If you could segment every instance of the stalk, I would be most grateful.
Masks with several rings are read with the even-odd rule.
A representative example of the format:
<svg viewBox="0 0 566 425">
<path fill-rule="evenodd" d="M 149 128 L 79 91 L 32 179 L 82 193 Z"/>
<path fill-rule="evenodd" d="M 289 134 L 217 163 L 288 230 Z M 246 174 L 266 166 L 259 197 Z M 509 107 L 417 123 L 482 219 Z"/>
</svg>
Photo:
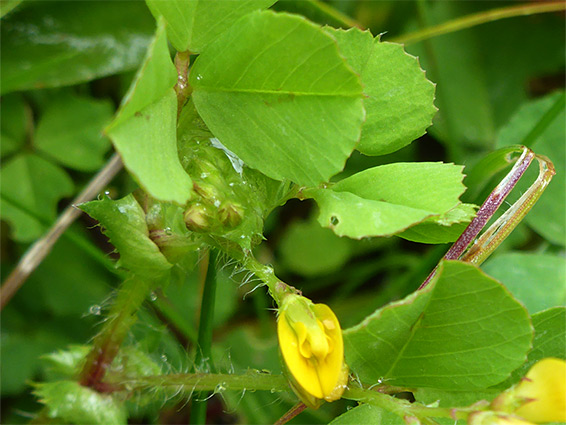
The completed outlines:
<svg viewBox="0 0 566 425">
<path fill-rule="evenodd" d="M 547 2 L 541 3 L 513 6 L 498 8 L 469 15 L 427 28 L 394 38 L 392 41 L 397 43 L 408 44 L 415 43 L 441 35 L 455 32 L 487 23 L 514 17 L 525 16 L 542 13 L 557 12 L 566 10 L 566 3 L 562 2 Z"/>
<path fill-rule="evenodd" d="M 120 290 L 100 333 L 95 337 L 92 349 L 88 355 L 79 377 L 80 384 L 94 389 L 100 392 L 112 392 L 117 388 L 102 381 L 107 371 L 111 365 L 118 352 L 121 345 L 128 332 L 137 319 L 137 312 L 153 285 L 148 281 L 140 279 L 134 276 L 124 282 Z"/>
<path fill-rule="evenodd" d="M 217 282 L 216 277 L 216 261 L 217 255 L 215 250 L 209 250 L 207 272 L 205 279 L 201 307 L 198 336 L 198 345 L 195 360 L 195 369 L 200 371 L 204 369 L 208 369 L 213 372 L 214 368 L 212 364 L 211 355 L 214 311 Z M 199 392 L 193 395 L 191 408 L 190 423 L 195 424 L 205 424 L 206 420 L 207 400 L 209 395 L 208 392 Z"/>
<path fill-rule="evenodd" d="M 490 194 L 466 229 L 444 256 L 444 260 L 460 260 L 480 265 L 494 251 L 521 221 L 540 197 L 555 174 L 554 166 L 550 160 L 540 155 L 535 155 L 533 151 L 522 146 L 522 154 L 515 164 L 512 169 Z M 535 157 L 539 163 L 539 175 L 537 179 L 521 197 L 476 241 L 477 236 L 494 214 L 523 175 Z M 437 266 L 418 289 L 424 288 L 429 284 L 437 269 Z"/>
</svg>

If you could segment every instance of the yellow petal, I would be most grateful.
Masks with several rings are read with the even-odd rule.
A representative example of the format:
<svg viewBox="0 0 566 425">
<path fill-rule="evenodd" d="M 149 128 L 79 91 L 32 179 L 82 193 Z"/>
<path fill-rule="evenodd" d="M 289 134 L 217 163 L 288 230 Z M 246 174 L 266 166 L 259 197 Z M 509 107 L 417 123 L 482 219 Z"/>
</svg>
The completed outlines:
<svg viewBox="0 0 566 425">
<path fill-rule="evenodd" d="M 318 367 L 318 375 L 324 398 L 328 401 L 332 401 L 341 397 L 347 380 L 347 369 L 345 374 L 343 368 L 344 362 L 343 339 L 339 323 L 333 311 L 326 304 L 314 304 L 313 310 L 317 318 L 322 324 L 328 337 L 332 342 L 332 349 Z M 336 391 L 337 387 L 339 391 Z"/>
<path fill-rule="evenodd" d="M 524 379 L 518 386 L 515 394 L 527 400 L 527 402 L 514 413 L 530 421 L 538 423 L 553 422 L 562 422 L 566 421 L 566 363 L 564 360 L 555 358 L 546 358 L 536 363 L 529 371 Z"/>
<path fill-rule="evenodd" d="M 322 399 L 324 396 L 319 380 L 316 368 L 313 366 L 312 362 L 301 354 L 301 349 L 297 333 L 290 325 L 286 317 L 285 311 L 281 311 L 278 320 L 278 333 L 280 348 L 285 362 L 290 373 L 292 374 L 298 385 L 308 393 L 317 398 Z M 306 334 L 303 336 L 304 325 L 301 327 L 299 323 L 295 323 L 295 328 L 298 332 L 301 338 L 306 338 Z"/>
</svg>

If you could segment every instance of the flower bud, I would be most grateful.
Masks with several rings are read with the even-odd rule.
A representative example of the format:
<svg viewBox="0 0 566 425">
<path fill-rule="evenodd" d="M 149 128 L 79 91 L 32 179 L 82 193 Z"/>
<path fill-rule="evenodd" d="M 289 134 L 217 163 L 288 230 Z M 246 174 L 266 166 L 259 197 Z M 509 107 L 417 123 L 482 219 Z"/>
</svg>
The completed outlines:
<svg viewBox="0 0 566 425">
<path fill-rule="evenodd" d="M 225 202 L 219 207 L 218 214 L 220 221 L 226 228 L 231 229 L 237 226 L 242 222 L 244 213 L 241 205 L 232 202 Z"/>
<path fill-rule="evenodd" d="M 197 232 L 205 232 L 210 231 L 213 225 L 214 219 L 212 212 L 204 205 L 198 202 L 196 202 L 187 208 L 184 214 L 184 220 L 187 228 L 192 231 Z"/>
<path fill-rule="evenodd" d="M 307 298 L 294 294 L 290 294 L 285 297 L 279 310 L 278 325 L 278 335 L 281 353 L 287 369 L 291 376 L 291 385 L 301 400 L 310 407 L 315 408 L 319 407 L 321 400 L 332 401 L 339 399 L 344 391 L 348 376 L 348 370 L 344 363 L 344 352 L 341 328 L 336 316 L 328 306 L 323 304 L 314 304 Z"/>
</svg>

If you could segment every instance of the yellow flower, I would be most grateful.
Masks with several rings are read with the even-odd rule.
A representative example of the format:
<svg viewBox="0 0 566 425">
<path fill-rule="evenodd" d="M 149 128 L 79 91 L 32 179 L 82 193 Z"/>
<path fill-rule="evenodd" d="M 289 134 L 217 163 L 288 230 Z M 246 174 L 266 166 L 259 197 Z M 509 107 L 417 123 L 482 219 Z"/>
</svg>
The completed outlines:
<svg viewBox="0 0 566 425">
<path fill-rule="evenodd" d="M 531 367 L 525 378 L 520 382 L 514 390 L 514 394 L 519 398 L 524 399 L 524 404 L 514 412 L 516 414 L 528 420 L 536 423 L 555 422 L 562 422 L 566 421 L 566 361 L 555 358 L 546 358 L 541 360 Z"/>
<path fill-rule="evenodd" d="M 338 321 L 334 313 L 326 304 L 314 304 L 307 298 L 293 294 L 285 297 L 279 310 L 278 323 L 278 335 L 281 352 L 286 366 L 292 377 L 291 382 L 293 388 L 301 400 L 310 407 L 316 408 L 320 405 L 321 400 L 332 401 L 339 399 L 344 391 L 347 380 L 348 370 L 344 363 L 344 354 L 342 332 Z"/>
<path fill-rule="evenodd" d="M 488 411 L 483 411 L 481 412 L 475 412 L 470 415 L 467 421 L 468 425 L 535 425 L 515 416 L 511 416 L 494 412 Z"/>
</svg>

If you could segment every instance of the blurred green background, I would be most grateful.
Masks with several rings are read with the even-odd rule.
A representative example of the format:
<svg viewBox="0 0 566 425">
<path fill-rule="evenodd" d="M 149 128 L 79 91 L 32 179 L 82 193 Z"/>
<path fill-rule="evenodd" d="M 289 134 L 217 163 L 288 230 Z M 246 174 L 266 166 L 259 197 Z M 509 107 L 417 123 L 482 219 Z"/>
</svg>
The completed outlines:
<svg viewBox="0 0 566 425">
<path fill-rule="evenodd" d="M 57 216 L 111 156 L 111 142 L 101 135 L 133 78 L 156 25 L 143 1 L 26 2 L 2 2 L 1 49 L 1 274 L 3 282 L 28 247 L 52 225 Z M 533 312 L 565 302 L 566 192 L 564 174 L 566 168 L 564 112 L 565 24 L 564 13 L 547 13 L 498 21 L 406 45 L 408 53 L 418 56 L 427 77 L 437 85 L 437 114 L 428 134 L 394 154 L 371 158 L 355 153 L 349 160 L 342 176 L 376 165 L 398 161 L 443 161 L 466 165 L 465 174 L 470 174 L 480 159 L 496 148 L 527 141 L 530 147 L 553 160 L 558 174 L 539 203 L 483 268 L 502 282 Z M 117 254 L 87 215 L 80 216 L 1 314 L 1 423 L 25 423 L 40 407 L 31 393 L 31 382 L 48 379 L 54 372 L 44 355 L 74 345 L 87 344 L 96 333 L 122 276 L 113 263 Z M 448 248 L 418 244 L 397 237 L 354 241 L 338 237 L 315 222 L 316 210 L 312 202 L 292 200 L 269 216 L 265 233 L 267 239 L 257 250 L 259 260 L 273 265 L 280 278 L 304 291 L 311 299 L 329 304 L 347 329 L 378 308 L 415 290 Z M 272 302 L 250 276 L 229 266 L 220 273 L 215 315 L 214 358 L 217 370 L 243 372 L 250 368 L 280 373 Z M 343 14 L 387 41 L 401 40 L 411 32 L 490 9 L 527 3 L 508 1 L 328 1 L 322 5 L 308 1 L 280 0 L 273 9 L 298 13 L 317 23 L 346 28 L 339 15 Z M 194 346 L 200 303 L 197 266 L 149 298 L 129 340 L 135 347 L 147 351 L 163 372 L 187 372 L 191 364 L 186 349 Z M 209 401 L 209 423 L 274 423 L 296 400 L 292 394 L 225 392 Z M 185 400 L 162 398 L 140 410 L 131 402 L 131 423 L 187 423 Z M 346 400 L 303 413 L 295 422 L 326 423 L 346 408 Z M 121 198 L 137 187 L 124 171 L 106 189 L 112 198 Z M 466 202 L 481 203 L 498 178 L 486 185 L 471 188 L 464 196 Z M 545 116 L 549 122 L 533 138 L 528 135 Z M 527 187 L 526 183 L 511 195 L 510 203 Z"/>
</svg>

